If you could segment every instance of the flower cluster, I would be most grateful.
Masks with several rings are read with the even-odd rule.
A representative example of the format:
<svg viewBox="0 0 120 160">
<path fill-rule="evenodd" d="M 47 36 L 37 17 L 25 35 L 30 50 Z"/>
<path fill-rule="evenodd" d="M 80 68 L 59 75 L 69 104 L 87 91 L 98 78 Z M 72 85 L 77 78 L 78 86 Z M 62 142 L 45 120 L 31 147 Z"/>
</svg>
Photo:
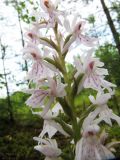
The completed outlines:
<svg viewBox="0 0 120 160">
<path fill-rule="evenodd" d="M 26 45 L 23 51 L 24 55 L 23 56 L 25 60 L 29 60 L 32 64 L 31 68 L 26 77 L 30 84 L 31 88 L 24 91 L 26 93 L 31 94 L 26 103 L 31 109 L 33 114 L 36 114 L 44 119 L 43 129 L 38 137 L 33 137 L 38 143 L 38 145 L 34 147 L 45 156 L 45 160 L 55 160 L 64 159 L 65 154 L 58 147 L 57 142 L 54 138 L 54 135 L 58 132 L 69 139 L 70 145 L 74 145 L 70 151 L 73 156 L 71 159 L 80 160 L 101 160 L 115 157 L 101 141 L 99 137 L 100 128 L 99 124 L 103 121 L 112 127 L 112 119 L 116 121 L 120 126 L 120 119 L 107 105 L 108 100 L 113 96 L 115 85 L 105 80 L 105 76 L 108 75 L 108 70 L 104 68 L 104 64 L 99 58 L 93 57 L 94 48 L 97 44 L 97 39 L 88 37 L 84 32 L 84 28 L 85 22 L 77 17 L 73 18 L 72 24 L 70 22 L 68 13 L 58 10 L 58 2 L 53 3 L 49 0 L 40 0 L 40 4 L 42 12 L 36 13 L 40 17 L 35 17 L 36 21 L 32 23 L 32 27 L 25 33 L 26 41 Z M 74 103 L 76 95 L 81 93 L 83 89 L 87 89 L 90 88 L 97 92 L 96 100 L 92 94 L 88 97 L 92 104 L 79 115 L 76 112 Z M 82 45 L 89 47 L 88 52 L 78 58 L 77 54 L 74 58 L 74 61 L 72 65 L 73 71 L 71 71 L 71 79 L 69 76 L 66 59 L 66 57 L 71 47 L 74 51 L 75 46 Z M 66 115 L 69 120 L 69 123 L 62 119 L 60 115 Z M 46 31 L 46 36 L 42 35 L 44 31 Z"/>
</svg>

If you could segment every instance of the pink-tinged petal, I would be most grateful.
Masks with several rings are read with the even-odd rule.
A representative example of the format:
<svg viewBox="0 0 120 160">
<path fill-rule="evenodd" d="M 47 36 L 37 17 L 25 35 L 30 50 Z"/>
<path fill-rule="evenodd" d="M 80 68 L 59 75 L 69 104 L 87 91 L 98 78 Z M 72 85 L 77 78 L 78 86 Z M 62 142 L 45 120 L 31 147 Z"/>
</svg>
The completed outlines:
<svg viewBox="0 0 120 160">
<path fill-rule="evenodd" d="M 39 136 L 39 137 L 43 138 L 46 133 L 48 133 L 48 137 L 51 138 L 54 136 L 57 131 L 57 129 L 48 123 L 50 122 L 45 120 L 44 122 L 43 129 Z"/>
<path fill-rule="evenodd" d="M 75 27 L 73 33 L 74 31 L 74 35 L 75 33 L 78 37 L 79 33 L 80 35 L 82 31 L 83 31 L 85 23 L 85 21 L 79 21 L 81 22 L 77 23 Z"/>
<path fill-rule="evenodd" d="M 76 26 L 78 17 L 79 16 L 77 12 L 74 16 L 71 26 L 73 32 L 75 29 L 74 25 L 75 26 Z"/>
<path fill-rule="evenodd" d="M 70 25 L 70 23 L 68 19 L 67 18 L 66 16 L 64 20 L 64 25 L 67 32 L 72 32 Z"/>
<path fill-rule="evenodd" d="M 97 68 L 96 71 L 97 76 L 98 75 L 102 75 L 100 76 L 104 75 L 108 75 L 108 70 L 103 68 Z"/>
<path fill-rule="evenodd" d="M 97 41 L 97 39 L 95 38 L 91 38 L 87 36 L 80 34 L 78 38 L 82 44 L 83 44 L 89 47 L 93 47 Z"/>
<path fill-rule="evenodd" d="M 87 50 L 87 55 L 85 57 L 84 54 L 81 58 L 81 61 L 82 59 L 84 69 L 87 70 L 87 68 L 88 68 L 90 63 L 94 61 L 95 62 L 96 60 L 93 59 L 92 55 L 94 51 L 94 48 Z M 94 63 L 94 64 L 95 64 L 95 63 Z"/>
<path fill-rule="evenodd" d="M 40 0 L 40 5 L 42 9 L 46 12 L 47 12 L 47 8 L 44 3 L 44 0 Z"/>
<path fill-rule="evenodd" d="M 47 157 L 50 157 L 52 159 L 56 158 L 61 154 L 61 150 L 58 148 L 56 140 L 52 139 L 42 139 L 39 137 L 33 137 L 35 138 L 33 139 L 38 141 L 38 145 L 34 147 L 35 149 L 39 151 Z"/>
<path fill-rule="evenodd" d="M 99 76 L 95 75 L 96 76 L 92 75 L 90 75 L 85 79 L 84 83 L 83 87 L 84 85 L 84 88 L 91 88 L 98 91 L 102 92 L 102 89 L 100 83 L 101 85 L 101 78 L 100 80 Z"/>
<path fill-rule="evenodd" d="M 102 84 L 105 88 L 116 87 L 118 87 L 116 85 L 112 83 L 105 80 L 104 81 L 103 79 Z"/>
<path fill-rule="evenodd" d="M 111 98 L 111 94 L 109 93 L 105 93 L 107 94 L 99 93 L 98 91 L 96 98 L 95 104 L 100 105 L 108 104 L 107 103 L 110 98 Z"/>
<path fill-rule="evenodd" d="M 40 28 L 37 22 L 33 27 L 34 28 L 28 29 L 27 28 L 27 32 L 25 34 L 25 38 L 31 42 L 35 44 L 38 44 L 38 41 L 41 34 L 39 30 Z"/>
<path fill-rule="evenodd" d="M 45 140 L 47 139 L 43 139 L 40 137 L 33 137 L 33 140 L 38 141 L 38 144 L 41 144 L 50 145 L 49 141 L 47 140 L 49 139 Z"/>
<path fill-rule="evenodd" d="M 50 157 L 54 157 L 52 158 L 59 156 L 61 152 L 59 152 L 61 151 L 57 149 L 50 146 L 44 146 L 46 145 L 42 146 L 38 145 L 39 146 L 36 146 L 33 148 L 39 151 L 46 156 Z"/>
<path fill-rule="evenodd" d="M 38 108 L 44 104 L 44 100 L 45 96 L 43 95 L 40 97 L 31 96 L 26 102 L 26 106 L 27 105 L 33 108 Z"/>
<path fill-rule="evenodd" d="M 99 106 L 97 107 L 101 109 L 99 113 L 99 118 L 95 120 L 95 123 L 100 123 L 101 121 L 105 121 L 108 125 L 112 126 L 111 118 L 113 118 L 111 116 L 112 112 L 113 111 L 109 109 L 107 105 L 103 105 L 105 106 Z"/>
<path fill-rule="evenodd" d="M 44 103 L 45 98 L 48 96 L 48 92 L 43 90 L 35 90 L 33 94 L 32 93 L 32 97 L 31 95 L 30 97 L 26 102 L 27 105 L 33 107 L 34 108 L 42 106 Z"/>
<path fill-rule="evenodd" d="M 39 48 L 34 44 L 30 42 L 29 42 L 25 48 L 24 46 L 23 53 L 23 57 L 25 60 L 30 59 L 35 60 L 33 61 L 39 60 L 43 59 L 42 58 Z"/>
<path fill-rule="evenodd" d="M 61 79 L 57 78 L 55 81 L 53 78 L 48 78 L 48 82 L 50 87 L 50 92 L 51 96 L 58 97 L 62 97 L 66 96 L 66 94 L 65 90 L 66 84 L 61 83 Z"/>
<path fill-rule="evenodd" d="M 67 137 L 69 136 L 63 129 L 61 125 L 52 120 L 47 122 L 49 123 L 48 124 L 53 127 L 57 129 L 56 130 L 62 134 Z"/>
<path fill-rule="evenodd" d="M 82 134 L 84 138 L 85 137 L 89 137 L 91 135 L 96 135 L 98 132 L 99 134 L 100 128 L 98 125 L 94 124 L 90 125 L 86 126 L 86 127 Z"/>
<path fill-rule="evenodd" d="M 31 70 L 28 72 L 27 77 L 29 79 L 35 81 L 33 82 L 37 82 L 48 77 L 53 77 L 54 76 L 54 72 L 47 67 L 45 66 L 43 62 L 37 61 L 38 62 L 34 62 L 34 63 Z"/>
<path fill-rule="evenodd" d="M 89 114 L 85 119 L 83 123 L 83 130 L 84 130 L 89 126 L 93 124 L 97 124 L 99 123 L 94 123 L 95 121 L 95 119 L 99 114 L 101 110 L 99 107 L 97 108 L 92 112 L 89 113 Z"/>
<path fill-rule="evenodd" d="M 97 68 L 98 67 L 103 67 L 104 65 L 105 64 L 98 59 L 100 58 L 95 58 Z"/>
<path fill-rule="evenodd" d="M 75 160 L 83 160 L 81 159 L 82 155 L 83 143 L 83 139 L 81 139 L 81 140 L 77 142 L 76 147 L 75 156 Z"/>
</svg>

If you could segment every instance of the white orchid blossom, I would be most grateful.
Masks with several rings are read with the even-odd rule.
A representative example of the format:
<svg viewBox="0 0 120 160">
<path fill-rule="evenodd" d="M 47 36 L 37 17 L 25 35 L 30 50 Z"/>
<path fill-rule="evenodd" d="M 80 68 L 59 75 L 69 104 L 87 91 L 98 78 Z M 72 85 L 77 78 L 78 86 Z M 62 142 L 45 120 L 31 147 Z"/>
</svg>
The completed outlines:
<svg viewBox="0 0 120 160">
<path fill-rule="evenodd" d="M 78 141 L 76 147 L 76 155 L 75 160 L 89 160 L 87 159 L 96 160 L 102 160 L 113 159 L 115 156 L 104 146 L 100 143 L 100 141 L 97 136 L 97 132 L 98 134 L 100 129 L 98 125 L 89 125 L 91 126 L 86 126 L 83 131 L 81 140 Z"/>
<path fill-rule="evenodd" d="M 77 78 L 80 74 L 84 74 L 82 84 L 81 82 L 78 88 L 78 94 L 81 91 L 82 87 L 87 88 L 91 88 L 102 92 L 105 88 L 112 93 L 112 91 L 111 87 L 115 87 L 117 86 L 113 84 L 104 80 L 104 76 L 107 75 L 108 75 L 108 73 L 107 69 L 101 68 L 105 65 L 104 64 L 103 62 L 100 62 L 99 58 L 93 58 L 92 55 L 93 50 L 90 50 L 86 56 L 85 57 L 81 57 L 81 59 L 76 57 L 74 57 L 74 63 L 77 70 L 76 75 L 75 73 L 75 78 Z"/>
<path fill-rule="evenodd" d="M 36 112 L 32 111 L 32 113 L 40 116 L 44 119 L 43 129 L 40 134 L 39 137 L 43 138 L 46 133 L 47 133 L 49 138 L 52 138 L 56 133 L 58 131 L 62 134 L 66 136 L 69 136 L 63 129 L 60 124 L 54 121 L 53 119 L 58 116 L 60 110 L 62 113 L 63 111 L 61 106 L 58 102 L 55 106 L 44 115 L 41 114 L 41 112 Z"/>
<path fill-rule="evenodd" d="M 57 97 L 64 97 L 66 94 L 65 90 L 66 84 L 61 83 L 60 79 L 57 79 L 55 80 L 51 78 L 49 78 L 46 84 L 48 84 L 45 86 L 43 86 L 48 88 L 44 89 L 31 89 L 24 91 L 27 93 L 32 94 L 32 95 L 26 102 L 27 105 L 32 107 L 33 108 L 38 108 L 42 106 L 44 106 L 43 109 L 43 113 L 42 111 L 41 116 L 43 116 L 49 111 L 51 104 L 55 101 L 53 100 Z"/>
<path fill-rule="evenodd" d="M 36 82 L 38 82 L 40 80 L 44 79 L 48 77 L 53 77 L 54 75 L 54 74 L 53 70 L 57 72 L 57 70 L 52 65 L 47 63 L 47 62 L 44 61 L 43 57 L 40 52 L 39 48 L 37 46 L 30 43 L 26 46 L 28 47 L 25 47 L 23 51 L 24 55 L 23 57 L 27 60 L 30 59 L 33 61 L 32 69 L 28 72 L 26 79 L 32 80 Z"/>
<path fill-rule="evenodd" d="M 58 160 L 56 159 L 60 156 L 61 152 L 61 151 L 58 147 L 56 140 L 52 139 L 42 139 L 38 137 L 34 137 L 33 139 L 37 141 L 38 141 L 38 145 L 33 148 L 40 152 L 46 156 L 46 160 L 48 159 L 51 160 Z"/>
<path fill-rule="evenodd" d="M 107 105 L 108 101 L 114 93 L 115 85 L 105 80 L 105 76 L 108 75 L 108 70 L 104 68 L 104 63 L 99 60 L 101 59 L 91 56 L 97 43 L 97 39 L 88 37 L 85 32 L 85 20 L 79 20 L 76 14 L 72 22 L 68 17 L 67 13 L 58 10 L 58 0 L 40 0 L 41 8 L 33 12 L 34 22 L 32 22 L 32 28 L 28 29 L 26 34 L 27 44 L 23 50 L 23 59 L 31 61 L 28 63 L 32 64 L 32 68 L 28 73 L 26 79 L 33 84 L 30 89 L 23 91 L 31 95 L 26 102 L 26 103 L 30 108 L 33 114 L 41 117 L 44 121 L 42 130 L 38 137 L 33 137 L 38 143 L 38 145 L 34 147 L 45 156 L 45 160 L 59 160 L 64 159 L 87 160 L 106 160 L 114 158 L 114 155 L 107 149 L 111 147 L 108 144 L 108 148 L 103 144 L 105 136 L 99 136 L 100 129 L 99 125 L 101 121 L 104 121 L 112 127 L 112 119 L 116 121 L 120 126 L 120 119 Z M 96 90 L 98 93 L 95 100 L 94 96 L 90 95 L 89 98 L 93 105 L 90 106 L 86 111 L 82 113 L 80 118 L 77 117 L 77 110 L 75 100 L 75 95 L 81 93 L 83 88 L 90 88 Z M 79 57 L 74 57 L 74 64 L 71 64 L 70 69 L 69 71 L 69 65 L 66 65 L 66 57 L 71 48 L 79 46 L 80 43 L 88 47 L 94 47 L 85 54 Z M 56 140 L 50 139 L 56 136 L 57 131 L 66 137 L 70 137 L 67 141 L 71 143 L 66 150 L 65 148 L 63 155 L 62 152 L 58 147 Z M 88 113 L 89 109 L 92 109 L 93 106 L 96 107 L 92 112 Z M 67 159 L 68 148 L 70 153 Z M 81 129 L 82 139 L 79 133 Z M 87 111 L 88 116 L 84 118 Z M 64 33 L 66 27 L 67 33 Z M 64 19 L 64 24 L 61 23 Z"/>
<path fill-rule="evenodd" d="M 109 93 L 103 94 L 98 93 L 96 99 L 91 95 L 89 97 L 90 101 L 95 105 L 97 105 L 97 108 L 92 112 L 92 116 L 93 114 L 95 118 L 96 117 L 99 115 L 99 119 L 98 117 L 95 121 L 95 123 L 101 123 L 99 122 L 104 121 L 111 126 L 112 126 L 112 124 L 111 119 L 115 120 L 120 126 L 120 117 L 113 113 L 112 109 L 108 108 L 107 104 L 108 100 L 112 97 L 111 96 Z"/>
<path fill-rule="evenodd" d="M 91 38 L 84 34 L 84 30 L 85 22 L 84 20 L 79 20 L 79 22 L 77 22 L 77 15 L 75 15 L 71 24 L 70 25 L 70 20 L 68 20 L 67 16 L 64 21 L 64 25 L 66 29 L 67 33 L 68 31 L 70 35 L 71 33 L 71 37 L 70 39 L 66 44 L 64 47 L 64 51 L 65 53 L 66 49 L 70 47 L 73 42 L 77 43 L 76 44 L 77 47 L 80 43 L 86 46 L 91 47 L 92 47 L 96 44 L 97 40 L 96 38 Z"/>
<path fill-rule="evenodd" d="M 51 138 L 55 135 L 57 131 L 64 135 L 64 136 L 68 137 L 69 136 L 63 129 L 59 123 L 57 123 L 53 120 L 49 120 L 51 119 L 47 120 L 44 120 L 43 130 L 42 131 L 39 136 L 39 137 L 43 138 L 46 133 L 48 133 L 48 137 Z"/>
<path fill-rule="evenodd" d="M 27 29 L 27 32 L 25 34 L 25 38 L 29 41 L 35 44 L 39 44 L 39 38 L 41 34 L 40 34 L 38 26 L 35 26 L 29 29 Z"/>
<path fill-rule="evenodd" d="M 55 27 L 55 23 L 57 22 L 58 24 L 62 25 L 61 21 L 59 17 L 60 15 L 64 15 L 65 14 L 61 11 L 59 11 L 57 10 L 58 2 L 59 1 L 55 0 L 57 1 L 53 4 L 51 0 L 40 0 L 41 7 L 45 13 L 42 13 L 41 11 L 41 17 L 43 15 L 44 20 L 45 19 L 46 26 L 47 28 L 54 27 Z"/>
</svg>

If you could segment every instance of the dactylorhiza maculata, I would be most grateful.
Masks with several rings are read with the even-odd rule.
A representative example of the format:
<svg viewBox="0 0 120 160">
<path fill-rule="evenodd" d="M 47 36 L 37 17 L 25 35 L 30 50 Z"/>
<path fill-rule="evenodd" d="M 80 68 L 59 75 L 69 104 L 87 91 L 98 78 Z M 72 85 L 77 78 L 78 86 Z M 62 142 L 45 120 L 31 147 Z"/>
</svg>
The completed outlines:
<svg viewBox="0 0 120 160">
<path fill-rule="evenodd" d="M 39 143 L 34 148 L 45 156 L 45 160 L 60 160 L 64 159 L 71 160 L 104 160 L 114 158 L 114 154 L 110 151 L 110 147 L 106 147 L 103 141 L 106 137 L 105 133 L 101 135 L 100 123 L 104 121 L 108 125 L 112 126 L 112 119 L 116 121 L 120 126 L 120 119 L 107 105 L 108 100 L 113 96 L 115 85 L 105 80 L 105 76 L 108 75 L 108 70 L 104 68 L 104 63 L 99 60 L 99 58 L 93 57 L 94 48 L 97 46 L 97 39 L 88 37 L 84 31 L 85 21 L 80 19 L 75 15 L 72 22 L 70 22 L 68 13 L 59 10 L 58 3 L 47 0 L 40 0 L 40 12 L 36 12 L 34 15 L 36 15 L 35 20 L 31 25 L 32 27 L 25 33 L 26 41 L 26 45 L 23 51 L 25 60 L 32 61 L 32 66 L 26 77 L 32 85 L 33 87 L 24 91 L 31 95 L 25 103 L 31 108 L 33 114 L 36 114 L 44 119 L 43 129 L 38 137 L 33 138 Z M 86 90 L 90 88 L 96 91 L 97 95 L 90 95 L 89 98 L 91 105 L 86 108 L 81 114 L 76 113 L 75 104 L 74 105 L 75 97 L 84 90 Z M 75 56 L 72 66 L 71 76 L 69 77 L 66 60 L 66 55 L 72 50 L 81 44 L 90 48 L 81 56 Z M 67 138 L 70 143 L 69 151 L 65 152 L 66 144 L 61 149 L 54 138 L 57 132 L 58 132 Z M 66 115 L 69 120 L 69 122 L 62 119 L 59 113 Z M 47 33 L 44 36 L 43 33 Z M 71 153 L 71 156 L 68 154 Z"/>
</svg>

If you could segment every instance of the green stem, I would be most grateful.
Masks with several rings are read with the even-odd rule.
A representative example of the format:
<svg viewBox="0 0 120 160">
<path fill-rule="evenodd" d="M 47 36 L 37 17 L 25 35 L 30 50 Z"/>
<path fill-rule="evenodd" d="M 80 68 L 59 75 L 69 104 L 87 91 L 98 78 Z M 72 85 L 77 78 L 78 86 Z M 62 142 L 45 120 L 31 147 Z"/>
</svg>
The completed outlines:
<svg viewBox="0 0 120 160">
<path fill-rule="evenodd" d="M 60 63 L 62 68 L 63 68 L 63 72 L 62 72 L 64 80 L 65 83 L 67 84 L 66 91 L 67 94 L 65 98 L 66 103 L 64 106 L 64 102 L 62 102 L 59 98 L 59 100 L 62 105 L 63 109 L 67 115 L 68 117 L 69 115 L 72 124 L 73 134 L 73 136 L 75 144 L 76 144 L 79 139 L 80 136 L 78 122 L 77 124 L 77 119 L 75 115 L 74 108 L 74 96 L 71 94 L 73 93 L 71 85 L 71 81 L 69 79 L 66 67 L 65 62 L 64 56 L 62 55 L 59 39 L 59 35 L 56 27 L 54 30 L 54 31 L 56 38 L 58 44 L 57 44 L 59 49 L 57 50 L 59 50 L 58 54 Z"/>
</svg>

